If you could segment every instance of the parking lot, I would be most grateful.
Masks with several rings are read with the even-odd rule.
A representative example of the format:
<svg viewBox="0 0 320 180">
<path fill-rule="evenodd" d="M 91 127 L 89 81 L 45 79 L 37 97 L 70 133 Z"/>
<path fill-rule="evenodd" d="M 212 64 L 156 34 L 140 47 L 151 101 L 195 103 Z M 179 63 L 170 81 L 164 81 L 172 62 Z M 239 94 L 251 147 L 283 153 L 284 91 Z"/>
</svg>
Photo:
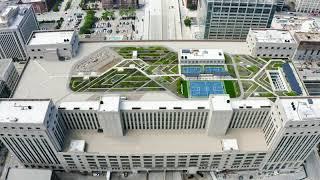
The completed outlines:
<svg viewBox="0 0 320 180">
<path fill-rule="evenodd" d="M 96 36 L 105 37 L 106 40 L 141 40 L 143 37 L 143 29 L 140 28 L 143 27 L 143 17 L 136 15 L 136 19 L 130 18 L 123 18 L 119 15 L 119 11 L 115 9 L 115 16 L 114 20 L 103 20 L 99 14 L 103 14 L 101 12 L 97 12 L 96 16 L 100 19 L 94 24 L 93 31 L 94 31 L 93 36 Z M 139 11 L 141 10 L 136 10 Z"/>
</svg>

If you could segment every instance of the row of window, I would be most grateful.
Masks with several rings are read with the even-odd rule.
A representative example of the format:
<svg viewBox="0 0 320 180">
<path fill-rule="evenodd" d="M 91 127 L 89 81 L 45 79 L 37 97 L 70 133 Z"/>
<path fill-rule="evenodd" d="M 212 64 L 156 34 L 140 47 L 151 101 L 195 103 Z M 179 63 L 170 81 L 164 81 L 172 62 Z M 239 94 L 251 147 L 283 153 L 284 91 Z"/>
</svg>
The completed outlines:
<svg viewBox="0 0 320 180">
<path fill-rule="evenodd" d="M 282 47 L 283 50 L 287 49 L 287 48 L 288 47 Z M 269 47 L 264 47 L 264 50 L 265 49 L 269 49 Z M 278 48 L 278 50 L 282 48 L 280 47 L 276 47 L 277 50 Z M 275 47 L 270 47 L 270 49 L 275 49 Z M 291 50 L 292 48 L 293 47 L 289 47 L 288 49 Z M 263 47 L 259 47 L 259 49 L 262 49 Z"/>
</svg>

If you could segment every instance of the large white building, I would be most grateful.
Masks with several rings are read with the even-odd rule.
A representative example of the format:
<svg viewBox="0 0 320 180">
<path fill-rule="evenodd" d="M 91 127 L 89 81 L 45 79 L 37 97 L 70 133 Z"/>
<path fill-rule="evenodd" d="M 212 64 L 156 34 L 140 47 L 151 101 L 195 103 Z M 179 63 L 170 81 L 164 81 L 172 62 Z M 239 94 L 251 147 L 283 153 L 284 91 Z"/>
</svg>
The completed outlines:
<svg viewBox="0 0 320 180">
<path fill-rule="evenodd" d="M 197 171 L 247 170 L 268 171 L 273 172 L 277 170 L 283 171 L 294 170 L 299 167 L 320 141 L 320 98 L 280 98 L 274 103 L 266 99 L 240 100 L 232 100 L 226 95 L 220 95 L 201 100 L 182 100 L 144 101 L 122 100 L 117 96 L 102 97 L 99 101 L 73 102 L 63 102 L 56 107 L 49 99 L 37 100 L 18 100 L 13 99 L 0 101 L 0 139 L 13 154 L 28 168 L 42 168 L 63 169 L 67 171 L 95 172 L 116 171 L 141 171 L 186 170 L 193 174 Z"/>
<path fill-rule="evenodd" d="M 204 39 L 226 39 L 241 40 L 245 40 L 250 29 L 251 28 L 269 28 L 271 24 L 276 8 L 276 3 L 272 0 L 200 0 L 198 7 L 198 19 L 204 35 Z"/>
<path fill-rule="evenodd" d="M 310 13 L 319 13 L 320 11 L 320 1 L 318 0 L 296 0 L 295 3 L 295 8 L 297 12 Z"/>
<path fill-rule="evenodd" d="M 73 31 L 34 31 L 31 36 L 26 47 L 27 52 L 29 59 L 35 59 L 58 60 L 66 60 L 70 59 L 76 55 L 78 51 L 79 45 L 79 38 L 77 32 Z"/>
<path fill-rule="evenodd" d="M 12 61 L 12 59 L 3 59 L 1 60 L 0 61 L 0 98 L 7 98 L 11 95 L 14 90 L 18 80 L 19 79 L 19 75 Z"/>
<path fill-rule="evenodd" d="M 181 66 L 182 65 L 224 65 L 225 63 L 225 59 L 223 51 L 220 49 L 180 49 L 179 55 L 181 56 L 179 58 Z"/>
<path fill-rule="evenodd" d="M 248 34 L 246 42 L 252 56 L 256 57 L 269 58 L 291 58 L 296 50 L 297 44 L 295 40 L 289 31 L 285 30 L 269 29 L 250 29 L 249 33 Z"/>
<path fill-rule="evenodd" d="M 16 6 L 4 6 L 0 7 L 0 59 L 11 58 L 22 60 L 24 60 L 27 58 L 27 54 L 25 50 L 25 46 L 28 40 L 31 35 L 32 31 L 39 29 L 37 21 L 31 5 L 18 5 Z"/>
</svg>

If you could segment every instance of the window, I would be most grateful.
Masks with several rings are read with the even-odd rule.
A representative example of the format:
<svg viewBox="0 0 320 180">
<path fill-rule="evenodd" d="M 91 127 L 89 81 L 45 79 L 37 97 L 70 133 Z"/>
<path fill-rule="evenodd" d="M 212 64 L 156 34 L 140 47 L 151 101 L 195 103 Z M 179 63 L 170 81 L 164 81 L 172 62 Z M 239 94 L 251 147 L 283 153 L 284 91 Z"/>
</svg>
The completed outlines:
<svg viewBox="0 0 320 180">
<path fill-rule="evenodd" d="M 34 51 L 34 49 L 31 49 L 31 51 Z"/>
<path fill-rule="evenodd" d="M 43 56 L 40 56 L 40 59 L 43 59 Z"/>
<path fill-rule="evenodd" d="M 41 51 L 41 49 L 38 49 L 38 51 Z"/>
<path fill-rule="evenodd" d="M 63 48 L 63 50 L 67 50 L 67 48 Z"/>
</svg>

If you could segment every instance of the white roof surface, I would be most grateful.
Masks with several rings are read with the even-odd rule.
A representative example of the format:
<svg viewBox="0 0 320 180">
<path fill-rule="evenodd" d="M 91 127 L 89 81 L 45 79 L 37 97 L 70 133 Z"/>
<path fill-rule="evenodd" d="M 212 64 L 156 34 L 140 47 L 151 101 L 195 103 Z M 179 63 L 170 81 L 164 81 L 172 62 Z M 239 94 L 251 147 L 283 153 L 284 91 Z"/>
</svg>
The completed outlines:
<svg viewBox="0 0 320 180">
<path fill-rule="evenodd" d="M 33 33 L 31 38 L 29 41 L 28 45 L 39 45 L 58 44 L 70 44 L 72 38 L 74 33 L 74 31 L 48 31 L 50 32 L 45 31 L 41 32 L 42 31 L 38 31 Z M 70 41 L 66 42 L 64 41 L 68 39 Z"/>
<path fill-rule="evenodd" d="M 169 130 L 164 131 L 160 130 L 147 131 L 128 131 L 126 136 L 114 137 L 106 136 L 102 133 L 94 133 L 86 132 L 88 133 L 73 131 L 67 136 L 64 151 L 67 151 L 69 146 L 70 140 L 77 139 L 82 139 L 86 141 L 86 152 L 94 152 L 116 154 L 135 154 L 133 155 L 144 153 L 158 154 L 175 153 L 213 153 L 211 152 L 223 153 L 222 139 L 237 139 L 238 146 L 240 152 L 263 152 L 268 151 L 262 130 L 258 128 L 243 129 L 239 128 L 235 129 L 230 129 L 224 137 L 216 137 L 208 136 L 204 131 L 188 130 L 188 132 Z"/>
<path fill-rule="evenodd" d="M 32 101 L 25 100 L 17 101 L 13 100 L 9 101 L 5 100 L 4 101 L 0 101 L 0 122 L 25 123 L 43 123 L 45 116 L 47 112 L 50 101 L 51 100 L 47 100 L 39 101 L 38 100 Z"/>
<path fill-rule="evenodd" d="M 84 152 L 85 148 L 85 140 L 71 140 L 68 152 Z"/>
<path fill-rule="evenodd" d="M 180 55 L 182 56 L 186 56 L 188 60 L 189 59 L 210 59 L 217 59 L 224 60 L 224 54 L 222 50 L 220 49 L 180 49 Z M 186 57 L 182 58 L 185 59 L 185 58 Z"/>
<path fill-rule="evenodd" d="M 21 169 L 11 168 L 9 171 L 8 175 L 7 180 L 51 180 L 52 172 L 52 170 L 42 169 Z"/>
<path fill-rule="evenodd" d="M 295 41 L 290 32 L 285 30 L 267 29 L 254 29 L 252 30 L 254 37 L 255 37 L 257 42 L 274 43 L 295 43 Z"/>
<path fill-rule="evenodd" d="M 266 98 L 260 99 L 255 98 L 255 99 L 238 100 L 231 101 L 232 108 L 235 109 L 250 108 L 261 108 L 261 107 L 265 108 L 272 105 L 270 100 Z M 243 108 L 240 108 L 241 107 Z"/>
<path fill-rule="evenodd" d="M 223 150 L 226 151 L 232 151 L 239 150 L 238 143 L 237 144 L 237 139 L 223 139 L 222 142 Z"/>
<path fill-rule="evenodd" d="M 132 108 L 140 108 L 143 110 L 158 110 L 161 108 L 166 108 L 167 110 L 171 110 L 175 108 L 188 109 L 196 109 L 199 107 L 204 107 L 205 109 L 209 109 L 209 103 L 208 99 L 204 99 L 206 100 L 178 100 L 158 101 L 123 101 L 120 106 L 121 110 L 132 110 Z"/>
<path fill-rule="evenodd" d="M 278 100 L 280 104 L 283 107 L 288 120 L 296 121 L 303 120 L 301 121 L 314 120 L 320 120 L 320 99 L 318 98 L 282 98 Z"/>
</svg>

